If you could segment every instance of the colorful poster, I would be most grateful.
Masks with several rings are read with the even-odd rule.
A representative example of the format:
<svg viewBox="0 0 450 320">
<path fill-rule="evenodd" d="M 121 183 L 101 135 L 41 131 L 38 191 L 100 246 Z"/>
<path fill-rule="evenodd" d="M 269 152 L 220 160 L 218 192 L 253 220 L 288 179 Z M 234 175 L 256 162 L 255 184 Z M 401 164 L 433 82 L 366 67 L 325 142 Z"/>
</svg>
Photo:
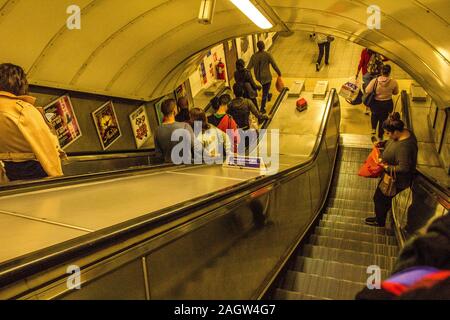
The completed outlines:
<svg viewBox="0 0 450 320">
<path fill-rule="evenodd" d="M 152 134 L 147 114 L 144 106 L 141 106 L 129 116 L 137 148 L 141 148 L 152 136 Z"/>
<path fill-rule="evenodd" d="M 181 85 L 177 87 L 178 88 L 174 91 L 175 97 L 175 98 L 178 102 L 178 99 L 182 97 L 186 97 L 187 96 L 185 84 L 183 82 Z"/>
<path fill-rule="evenodd" d="M 51 125 L 55 131 L 60 145 L 63 149 L 67 147 L 79 138 L 80 138 L 82 134 L 76 117 L 71 102 L 69 95 L 65 95 L 52 102 L 43 108 L 45 118 Z"/>
<path fill-rule="evenodd" d="M 115 113 L 114 107 L 112 101 L 109 101 L 94 111 L 92 115 L 97 131 L 103 150 L 104 150 L 111 146 L 115 141 L 121 137 L 121 133 L 117 117 Z"/>
</svg>

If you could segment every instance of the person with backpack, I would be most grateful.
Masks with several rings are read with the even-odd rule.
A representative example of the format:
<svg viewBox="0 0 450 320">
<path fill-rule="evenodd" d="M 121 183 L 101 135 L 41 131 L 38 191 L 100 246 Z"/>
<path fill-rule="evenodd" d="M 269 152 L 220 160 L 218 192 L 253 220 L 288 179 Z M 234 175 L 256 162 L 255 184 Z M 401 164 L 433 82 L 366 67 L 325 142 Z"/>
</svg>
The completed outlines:
<svg viewBox="0 0 450 320">
<path fill-rule="evenodd" d="M 279 77 L 282 76 L 281 72 L 271 54 L 265 51 L 265 45 L 263 41 L 258 41 L 257 46 L 259 51 L 252 55 L 248 67 L 249 70 L 254 69 L 255 76 L 257 81 L 261 84 L 263 93 L 262 91 L 261 113 L 266 113 L 266 102 L 271 100 L 272 95 L 270 91 L 272 80 L 272 76 L 270 66 L 275 70 Z"/>
<path fill-rule="evenodd" d="M 224 94 L 219 97 L 219 105 L 215 109 L 215 113 L 211 115 L 207 118 L 208 122 L 227 134 L 232 144 L 232 150 L 237 153 L 237 147 L 240 141 L 238 126 L 236 122 L 231 115 L 227 114 L 228 108 L 231 98 L 229 94 Z"/>
<path fill-rule="evenodd" d="M 233 91 L 236 97 L 229 104 L 228 110 L 228 114 L 231 115 L 236 122 L 239 128 L 245 131 L 246 130 L 250 129 L 250 112 L 260 121 L 268 119 L 267 115 L 265 115 L 258 111 L 256 107 L 250 99 L 244 98 L 244 88 L 240 84 L 236 83 L 233 86 Z"/>
<path fill-rule="evenodd" d="M 244 98 L 250 99 L 255 105 L 258 109 L 257 95 L 258 95 L 257 91 L 262 89 L 262 87 L 256 84 L 251 73 L 245 66 L 245 61 L 242 59 L 238 59 L 236 62 L 236 70 L 234 74 L 235 82 L 239 84 L 245 88 Z"/>
<path fill-rule="evenodd" d="M 397 95 L 399 92 L 398 82 L 390 77 L 391 71 L 391 66 L 387 64 L 382 67 L 381 76 L 377 77 L 370 82 L 366 89 L 366 95 L 375 92 L 374 100 L 370 106 L 372 113 L 371 119 L 372 131 L 372 135 L 376 135 L 377 128 L 378 126 L 378 138 L 382 141 L 384 136 L 383 123 L 393 111 L 394 105 L 392 98 L 393 95 Z"/>
</svg>

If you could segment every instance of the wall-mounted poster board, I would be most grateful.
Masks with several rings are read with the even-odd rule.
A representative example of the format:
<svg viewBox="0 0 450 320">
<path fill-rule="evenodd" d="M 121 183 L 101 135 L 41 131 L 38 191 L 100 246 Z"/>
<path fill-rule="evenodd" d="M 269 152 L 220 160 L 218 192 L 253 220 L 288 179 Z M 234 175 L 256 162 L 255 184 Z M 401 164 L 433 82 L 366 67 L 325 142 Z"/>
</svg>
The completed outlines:
<svg viewBox="0 0 450 320">
<path fill-rule="evenodd" d="M 82 135 L 70 98 L 68 95 L 64 95 L 42 108 L 44 113 L 45 118 L 50 124 L 54 129 L 60 145 L 63 149 L 67 147 L 81 137 Z"/>
<path fill-rule="evenodd" d="M 92 115 L 99 138 L 102 146 L 103 150 L 105 150 L 112 145 L 115 141 L 121 137 L 121 133 L 117 117 L 115 113 L 114 107 L 112 101 L 109 101 L 94 111 Z"/>
<path fill-rule="evenodd" d="M 153 136 L 151 130 L 147 114 L 144 106 L 141 106 L 129 116 L 136 145 L 138 149 L 142 147 Z"/>
</svg>

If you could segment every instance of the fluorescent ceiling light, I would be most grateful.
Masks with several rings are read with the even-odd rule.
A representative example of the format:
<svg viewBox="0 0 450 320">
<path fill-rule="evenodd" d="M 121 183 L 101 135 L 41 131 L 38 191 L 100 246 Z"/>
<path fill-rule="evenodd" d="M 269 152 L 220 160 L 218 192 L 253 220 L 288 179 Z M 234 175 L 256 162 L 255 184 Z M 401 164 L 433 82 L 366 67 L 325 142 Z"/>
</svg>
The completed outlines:
<svg viewBox="0 0 450 320">
<path fill-rule="evenodd" d="M 273 27 L 272 23 L 256 8 L 254 4 L 249 1 L 251 0 L 230 0 L 234 5 L 259 27 L 263 29 L 269 29 Z"/>
</svg>

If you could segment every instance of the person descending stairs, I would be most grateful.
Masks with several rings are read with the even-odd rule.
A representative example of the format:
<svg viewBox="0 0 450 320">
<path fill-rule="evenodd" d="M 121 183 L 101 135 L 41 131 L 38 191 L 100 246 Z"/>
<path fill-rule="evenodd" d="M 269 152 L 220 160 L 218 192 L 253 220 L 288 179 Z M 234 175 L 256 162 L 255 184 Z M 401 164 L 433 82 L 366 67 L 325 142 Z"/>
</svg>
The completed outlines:
<svg viewBox="0 0 450 320">
<path fill-rule="evenodd" d="M 274 299 L 282 300 L 307 299 L 354 299 L 356 294 L 366 286 L 368 279 L 372 273 L 368 273 L 368 266 L 378 266 L 381 271 L 381 279 L 385 279 L 389 276 L 399 252 L 397 242 L 393 232 L 384 228 L 373 227 L 365 225 L 364 219 L 373 214 L 374 207 L 372 198 L 377 185 L 378 179 L 367 179 L 357 175 L 359 168 L 366 158 L 371 149 L 340 146 L 338 158 L 332 184 L 328 198 L 328 204 L 323 213 L 319 223 L 305 245 L 300 247 L 294 262 L 279 286 L 274 293 Z"/>
</svg>

